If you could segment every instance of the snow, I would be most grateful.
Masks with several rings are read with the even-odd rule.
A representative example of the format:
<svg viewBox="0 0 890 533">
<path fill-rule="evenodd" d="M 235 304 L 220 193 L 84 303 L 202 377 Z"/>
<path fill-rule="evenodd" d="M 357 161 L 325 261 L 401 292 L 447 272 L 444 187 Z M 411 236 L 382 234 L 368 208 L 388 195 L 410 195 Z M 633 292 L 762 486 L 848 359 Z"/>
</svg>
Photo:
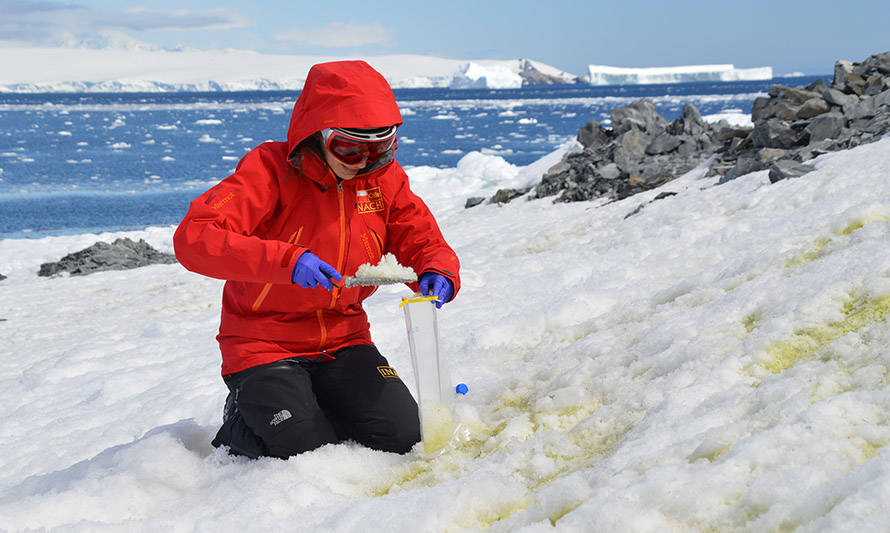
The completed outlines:
<svg viewBox="0 0 890 533">
<path fill-rule="evenodd" d="M 301 90 L 310 67 L 315 63 L 349 59 L 363 59 L 380 71 L 394 88 L 446 87 L 455 86 L 503 88 L 518 87 L 521 83 L 518 73 L 525 64 L 548 74 L 572 81 L 575 77 L 548 65 L 523 59 L 501 60 L 465 60 L 416 55 L 392 55 L 361 57 L 316 56 L 263 54 L 242 50 L 219 50 L 201 51 L 192 49 L 171 51 L 134 46 L 108 49 L 0 47 L 0 92 L 115 92 L 289 90 Z"/>
<path fill-rule="evenodd" d="M 631 68 L 596 65 L 588 65 L 588 71 L 589 83 L 593 85 L 667 84 L 700 81 L 743 81 L 772 79 L 772 67 L 761 67 L 742 69 L 735 68 L 733 64 L 717 64 L 715 65 L 695 65 L 671 67 Z"/>
<path fill-rule="evenodd" d="M 0 515 L 3 529 L 115 530 L 498 531 L 871 531 L 890 529 L 886 502 L 890 494 L 890 257 L 886 252 L 890 239 L 890 139 L 819 157 L 811 174 L 772 185 L 763 171 L 721 185 L 698 169 L 660 188 L 619 201 L 554 204 L 548 199 L 463 208 L 464 197 L 535 180 L 573 144 L 528 167 L 516 167 L 497 157 L 472 151 L 454 168 L 409 167 L 413 190 L 426 199 L 462 261 L 462 290 L 438 315 L 441 349 L 455 381 L 469 384 L 469 394 L 455 398 L 455 421 L 463 428 L 440 454 L 393 455 L 347 444 L 329 446 L 286 460 L 233 458 L 208 446 L 220 420 L 225 393 L 215 341 L 222 283 L 169 264 L 79 277 L 38 278 L 39 265 L 100 241 L 127 235 L 171 252 L 172 226 L 123 233 L 0 240 L 0 341 Z M 383 287 L 367 303 L 375 341 L 411 389 L 414 383 L 399 300 L 411 292 L 404 287 Z M 654 201 L 665 190 L 678 194 Z"/>
<path fill-rule="evenodd" d="M 356 271 L 355 277 L 359 279 L 406 279 L 417 280 L 417 275 L 412 268 L 401 265 L 393 254 L 388 253 L 383 255 L 376 265 L 365 263 L 359 266 Z"/>
</svg>

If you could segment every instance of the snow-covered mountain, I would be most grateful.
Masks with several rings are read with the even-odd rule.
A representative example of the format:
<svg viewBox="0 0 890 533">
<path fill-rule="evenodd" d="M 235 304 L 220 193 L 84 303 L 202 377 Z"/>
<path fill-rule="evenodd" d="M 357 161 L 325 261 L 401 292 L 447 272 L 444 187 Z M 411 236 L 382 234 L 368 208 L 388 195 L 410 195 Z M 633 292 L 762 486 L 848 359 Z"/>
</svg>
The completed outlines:
<svg viewBox="0 0 890 533">
<path fill-rule="evenodd" d="M 315 63 L 345 59 L 365 59 L 382 73 L 394 88 L 431 87 L 468 87 L 513 88 L 524 83 L 574 82 L 577 77 L 550 66 L 526 59 L 506 60 L 461 60 L 415 55 L 395 55 L 364 57 L 337 57 L 263 54 L 241 50 L 202 51 L 191 49 L 174 51 L 154 49 L 116 35 L 108 35 L 107 41 L 115 46 L 97 49 L 97 43 L 71 43 L 77 47 L 39 48 L 2 48 L 0 55 L 0 92 L 204 91 L 263 90 L 301 90 L 309 69 Z"/>
<path fill-rule="evenodd" d="M 764 80 L 773 78 L 772 66 L 740 69 L 731 64 L 719 64 L 717 65 L 695 65 L 671 67 L 637 68 L 631 68 L 595 65 L 589 65 L 587 80 L 591 85 L 624 85 L 647 84 L 665 84 L 704 81 L 735 81 Z"/>
</svg>

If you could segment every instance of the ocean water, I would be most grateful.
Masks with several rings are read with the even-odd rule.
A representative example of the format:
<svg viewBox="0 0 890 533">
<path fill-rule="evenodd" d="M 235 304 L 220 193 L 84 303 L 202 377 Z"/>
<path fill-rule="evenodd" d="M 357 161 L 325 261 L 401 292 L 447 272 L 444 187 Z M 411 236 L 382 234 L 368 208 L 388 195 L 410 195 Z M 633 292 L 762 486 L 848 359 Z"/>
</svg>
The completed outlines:
<svg viewBox="0 0 890 533">
<path fill-rule="evenodd" d="M 264 140 L 284 140 L 296 92 L 247 92 L 239 93 L 87 94 L 0 94 L 0 239 L 127 229 L 178 222 L 186 212 L 190 200 L 232 172 L 241 156 Z M 749 113 L 754 99 L 764 94 L 772 83 L 803 86 L 816 77 L 764 81 L 611 87 L 545 86 L 506 90 L 403 89 L 394 91 L 405 121 L 400 130 L 397 158 L 403 166 L 451 167 L 472 150 L 495 155 L 515 165 L 530 164 L 571 138 L 591 118 L 607 123 L 612 109 L 644 97 L 653 99 L 660 112 L 669 120 L 681 115 L 684 103 L 694 103 L 704 115 L 729 112 Z"/>
</svg>

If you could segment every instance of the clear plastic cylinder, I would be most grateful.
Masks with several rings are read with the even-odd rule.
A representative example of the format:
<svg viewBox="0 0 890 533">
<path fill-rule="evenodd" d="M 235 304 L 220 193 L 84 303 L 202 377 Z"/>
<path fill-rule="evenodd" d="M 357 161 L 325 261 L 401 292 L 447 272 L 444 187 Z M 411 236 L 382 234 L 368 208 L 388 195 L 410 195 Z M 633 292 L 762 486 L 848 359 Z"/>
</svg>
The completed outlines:
<svg viewBox="0 0 890 533">
<path fill-rule="evenodd" d="M 431 453 L 440 449 L 448 442 L 454 429 L 451 411 L 452 389 L 447 371 L 439 352 L 439 338 L 435 303 L 418 295 L 416 298 L 405 300 L 402 307 L 404 311 L 412 364 L 414 372 L 423 442 L 426 453 Z"/>
</svg>

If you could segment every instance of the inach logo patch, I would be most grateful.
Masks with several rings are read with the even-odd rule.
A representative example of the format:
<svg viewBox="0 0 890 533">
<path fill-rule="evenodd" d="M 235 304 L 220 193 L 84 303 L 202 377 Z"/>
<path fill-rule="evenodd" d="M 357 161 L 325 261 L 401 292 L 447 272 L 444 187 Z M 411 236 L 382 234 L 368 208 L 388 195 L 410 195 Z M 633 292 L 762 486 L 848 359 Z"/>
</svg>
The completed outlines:
<svg viewBox="0 0 890 533">
<path fill-rule="evenodd" d="M 362 214 L 374 212 L 378 212 L 384 210 L 384 205 L 383 196 L 379 187 L 376 187 L 365 190 L 357 190 L 356 207 L 359 213 Z"/>
<path fill-rule="evenodd" d="M 211 208 L 219 209 L 234 198 L 234 193 L 229 192 L 226 196 L 212 204 Z"/>
<path fill-rule="evenodd" d="M 389 366 L 378 366 L 377 369 L 380 375 L 384 378 L 400 379 L 396 372 L 395 369 Z"/>
</svg>

